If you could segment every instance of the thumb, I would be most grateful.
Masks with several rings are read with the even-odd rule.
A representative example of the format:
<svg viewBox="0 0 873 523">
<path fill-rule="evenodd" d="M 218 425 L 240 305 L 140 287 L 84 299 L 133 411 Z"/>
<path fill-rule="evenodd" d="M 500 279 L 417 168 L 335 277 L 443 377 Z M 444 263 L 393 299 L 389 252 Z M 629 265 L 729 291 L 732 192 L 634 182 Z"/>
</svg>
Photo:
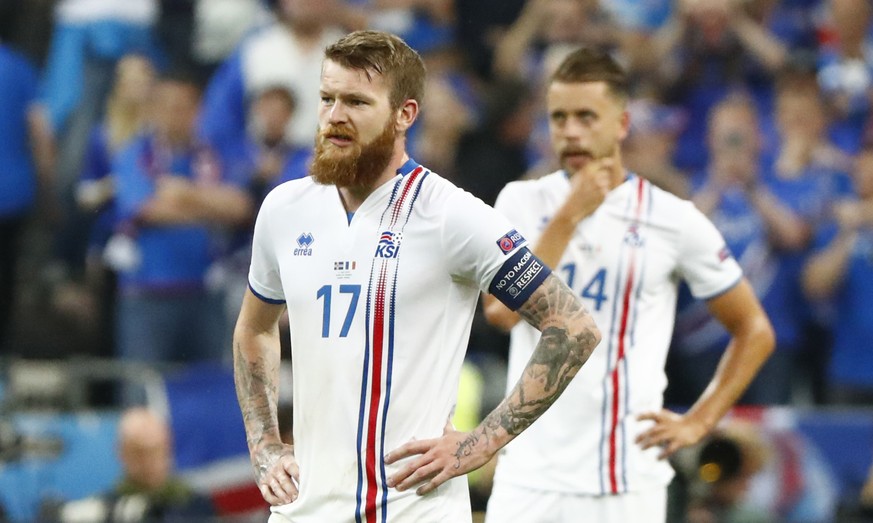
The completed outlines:
<svg viewBox="0 0 873 523">
<path fill-rule="evenodd" d="M 452 422 L 450 417 L 445 424 L 443 433 L 444 435 L 455 431 L 455 428 Z"/>
</svg>

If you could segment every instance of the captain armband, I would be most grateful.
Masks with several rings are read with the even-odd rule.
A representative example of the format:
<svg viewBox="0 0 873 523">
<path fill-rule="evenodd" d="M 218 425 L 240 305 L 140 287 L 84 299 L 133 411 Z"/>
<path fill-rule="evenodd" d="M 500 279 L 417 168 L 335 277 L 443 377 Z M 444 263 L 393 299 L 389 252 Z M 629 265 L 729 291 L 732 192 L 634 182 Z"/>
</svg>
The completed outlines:
<svg viewBox="0 0 873 523">
<path fill-rule="evenodd" d="M 489 293 L 493 295 L 511 310 L 516 311 L 542 283 L 552 271 L 526 247 L 522 247 L 507 260 L 497 272 L 489 287 Z"/>
</svg>

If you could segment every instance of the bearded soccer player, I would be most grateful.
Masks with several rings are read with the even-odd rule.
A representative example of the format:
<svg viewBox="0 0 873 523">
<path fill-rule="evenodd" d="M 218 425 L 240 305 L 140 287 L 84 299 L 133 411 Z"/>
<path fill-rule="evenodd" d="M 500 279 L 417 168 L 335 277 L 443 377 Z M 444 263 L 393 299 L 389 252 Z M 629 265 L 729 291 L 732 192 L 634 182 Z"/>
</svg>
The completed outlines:
<svg viewBox="0 0 873 523">
<path fill-rule="evenodd" d="M 532 252 L 547 264 L 591 307 L 605 342 L 556 403 L 533 427 L 507 446 L 499 458 L 487 514 L 488 523 L 536 523 L 584 520 L 615 523 L 662 522 L 666 519 L 666 488 L 674 473 L 664 458 L 678 449 L 699 442 L 735 403 L 774 348 L 774 336 L 768 319 L 719 232 L 695 206 L 651 185 L 648 181 L 624 169 L 621 162 L 621 144 L 629 128 L 627 75 L 608 54 L 582 48 L 570 54 L 551 77 L 546 95 L 551 142 L 563 168 L 540 179 L 507 184 L 494 207 L 513 220 L 534 245 Z M 732 336 L 709 387 L 685 414 L 662 409 L 662 395 L 667 383 L 664 368 L 673 326 L 678 283 L 681 278 Z M 511 333 L 509 371 L 510 380 L 520 376 L 537 343 L 535 334 L 519 321 L 518 315 L 490 297 L 486 297 L 486 318 Z"/>
<path fill-rule="evenodd" d="M 282 184 L 266 197 L 256 222 L 249 285 L 235 330 L 234 349 L 236 387 L 258 485 L 272 508 L 271 522 L 462 522 L 471 520 L 467 483 L 462 475 L 480 466 L 542 414 L 556 400 L 599 342 L 599 331 L 577 297 L 530 252 L 523 237 L 497 212 L 407 156 L 404 136 L 419 114 L 425 71 L 421 58 L 399 38 L 379 31 L 353 32 L 326 49 L 320 88 L 319 128 L 311 177 Z M 479 292 L 487 290 L 542 332 L 530 362 L 508 397 L 470 434 L 454 431 L 450 423 L 464 353 Z M 293 447 L 280 441 L 276 412 L 280 355 L 277 321 L 287 307 L 290 324 L 293 368 Z"/>
</svg>

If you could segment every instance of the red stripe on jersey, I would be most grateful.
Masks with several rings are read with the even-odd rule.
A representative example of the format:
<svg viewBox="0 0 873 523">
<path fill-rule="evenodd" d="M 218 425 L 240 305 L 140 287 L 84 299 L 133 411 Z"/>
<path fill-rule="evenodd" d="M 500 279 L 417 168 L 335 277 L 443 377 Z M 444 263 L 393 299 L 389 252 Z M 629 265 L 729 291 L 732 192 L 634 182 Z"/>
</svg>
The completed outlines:
<svg viewBox="0 0 873 523">
<path fill-rule="evenodd" d="M 620 368 L 626 352 L 626 339 L 627 329 L 631 308 L 631 300 L 634 280 L 637 245 L 631 245 L 631 251 L 625 288 L 623 295 L 622 306 L 616 362 L 612 372 L 611 380 L 613 389 L 611 416 L 611 426 L 609 438 L 609 470 L 610 492 L 614 494 L 618 493 L 617 466 L 617 435 L 620 398 Z M 643 204 L 644 189 L 644 182 L 643 178 L 638 178 L 636 215 L 634 221 L 638 223 L 640 218 Z"/>
<path fill-rule="evenodd" d="M 381 399 L 382 385 L 382 357 L 384 345 L 384 331 L 386 283 L 386 266 L 383 265 L 378 281 L 374 309 L 374 317 L 371 394 L 368 417 L 368 429 L 365 464 L 367 479 L 367 490 L 365 512 L 367 523 L 376 523 L 376 500 L 378 492 L 376 464 L 376 447 L 377 421 Z"/>
<path fill-rule="evenodd" d="M 404 202 L 411 189 L 415 184 L 417 178 L 423 170 L 423 167 L 419 166 L 408 175 L 407 174 L 408 180 L 404 187 L 400 196 L 394 205 L 390 223 L 389 226 L 393 227 L 399 217 L 400 212 L 403 207 Z"/>
</svg>

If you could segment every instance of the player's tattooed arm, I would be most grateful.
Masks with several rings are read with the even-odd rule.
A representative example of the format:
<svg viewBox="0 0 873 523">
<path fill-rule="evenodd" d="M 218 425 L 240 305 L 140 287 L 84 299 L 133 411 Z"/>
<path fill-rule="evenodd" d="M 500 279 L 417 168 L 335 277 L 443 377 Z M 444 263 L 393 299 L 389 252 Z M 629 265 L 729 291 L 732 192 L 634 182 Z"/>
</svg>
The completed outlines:
<svg viewBox="0 0 873 523">
<path fill-rule="evenodd" d="M 283 308 L 261 302 L 249 293 L 244 299 L 242 309 L 234 334 L 233 352 L 234 360 L 234 378 L 237 396 L 245 426 L 247 441 L 256 480 L 264 499 L 272 505 L 290 503 L 296 499 L 298 492 L 299 473 L 292 446 L 282 441 L 278 421 L 278 404 L 280 353 L 277 320 Z"/>
<path fill-rule="evenodd" d="M 279 371 L 261 357 L 248 358 L 242 348 L 240 342 L 234 342 L 235 387 L 247 434 L 247 442 L 250 449 L 254 450 L 265 443 L 265 438 L 279 433 L 277 417 L 278 389 L 275 379 Z"/>
<path fill-rule="evenodd" d="M 418 485 L 418 494 L 426 494 L 450 478 L 466 473 L 483 465 L 500 449 L 539 418 L 560 395 L 588 358 L 602 337 L 591 316 L 571 290 L 557 277 L 551 273 L 518 311 L 523 318 L 542 332 L 541 338 L 519 380 L 511 392 L 495 410 L 491 412 L 479 426 L 469 433 L 456 432 L 448 425 L 442 438 L 409 442 L 386 456 L 386 462 L 393 463 L 411 455 L 420 454 L 419 458 L 403 466 L 389 479 L 388 484 L 402 490 Z"/>
<path fill-rule="evenodd" d="M 494 437 L 501 446 L 527 428 L 556 400 L 589 357 L 600 340 L 601 335 L 590 314 L 571 290 L 559 278 L 552 274 L 543 283 L 517 311 L 526 321 L 541 331 L 541 337 L 519 381 L 505 400 L 486 417 L 481 426 L 482 435 L 471 434 L 471 438 L 485 437 L 489 440 Z"/>
</svg>

